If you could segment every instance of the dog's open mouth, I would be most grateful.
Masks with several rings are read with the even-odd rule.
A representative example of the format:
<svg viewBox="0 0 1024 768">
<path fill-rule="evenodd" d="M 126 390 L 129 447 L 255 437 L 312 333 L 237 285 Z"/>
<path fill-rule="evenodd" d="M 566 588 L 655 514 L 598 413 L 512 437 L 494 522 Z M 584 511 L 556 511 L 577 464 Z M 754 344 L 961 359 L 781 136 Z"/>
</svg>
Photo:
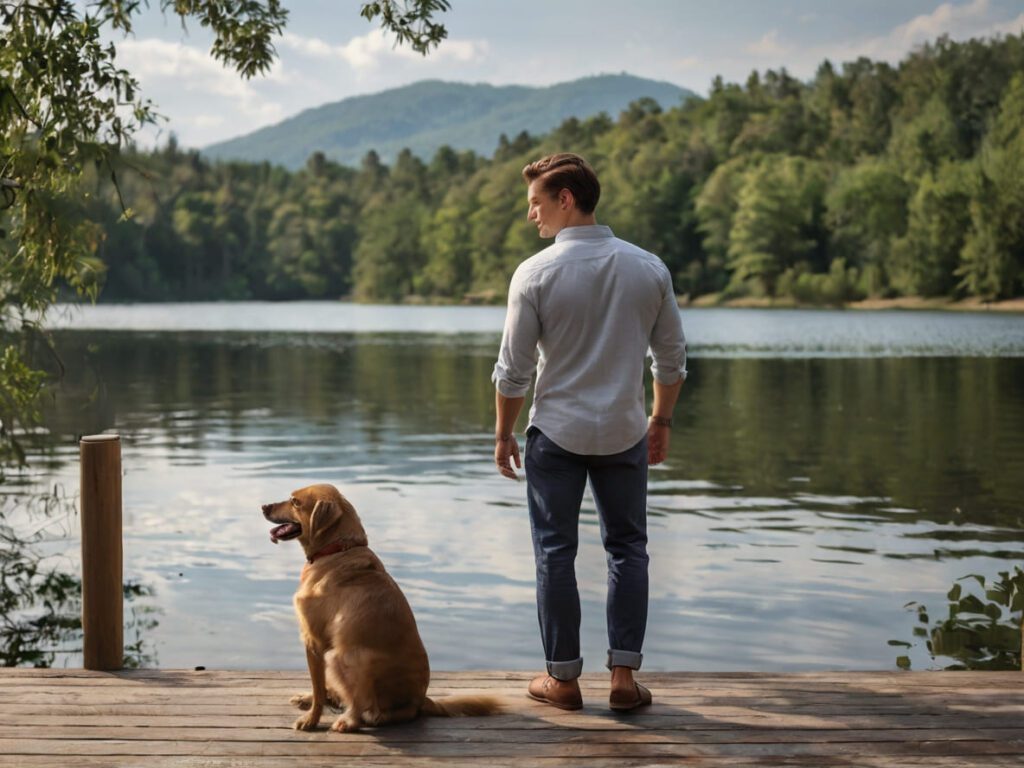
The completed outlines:
<svg viewBox="0 0 1024 768">
<path fill-rule="evenodd" d="M 279 542 L 296 538 L 301 534 L 301 524 L 294 522 L 289 522 L 275 527 L 271 529 L 270 534 L 271 541 L 275 544 Z"/>
</svg>

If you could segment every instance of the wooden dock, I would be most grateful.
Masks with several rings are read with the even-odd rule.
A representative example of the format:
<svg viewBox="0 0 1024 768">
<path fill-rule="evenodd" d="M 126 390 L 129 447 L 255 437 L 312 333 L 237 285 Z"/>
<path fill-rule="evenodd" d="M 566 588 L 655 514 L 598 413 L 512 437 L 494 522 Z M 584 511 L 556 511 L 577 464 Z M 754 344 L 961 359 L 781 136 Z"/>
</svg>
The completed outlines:
<svg viewBox="0 0 1024 768">
<path fill-rule="evenodd" d="M 290 729 L 297 712 L 287 702 L 291 694 L 308 690 L 308 676 L 299 671 L 127 671 L 114 673 L 0 668 L 0 766 L 92 768 L 96 766 L 190 767 L 423 766 L 646 766 L 669 765 L 732 766 L 1024 766 L 1024 675 L 1019 672 L 960 672 L 760 674 L 643 673 L 638 677 L 652 689 L 656 705 L 640 712 L 616 715 L 607 710 L 607 677 L 592 673 L 583 677 L 585 709 L 566 713 L 528 700 L 524 693 L 530 674 L 523 672 L 435 672 L 430 695 L 485 692 L 502 698 L 506 712 L 490 718 L 428 719 L 351 734 L 327 733 L 335 714 L 327 711 L 323 729 L 308 734 Z"/>
</svg>

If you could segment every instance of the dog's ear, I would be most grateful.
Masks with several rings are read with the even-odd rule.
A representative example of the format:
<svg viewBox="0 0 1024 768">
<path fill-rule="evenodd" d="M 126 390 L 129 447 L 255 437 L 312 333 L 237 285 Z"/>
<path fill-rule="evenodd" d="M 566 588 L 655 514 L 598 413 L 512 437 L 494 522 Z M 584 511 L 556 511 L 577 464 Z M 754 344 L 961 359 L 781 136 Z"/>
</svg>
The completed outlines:
<svg viewBox="0 0 1024 768">
<path fill-rule="evenodd" d="M 335 523 L 341 516 L 343 512 L 340 506 L 328 500 L 321 499 L 317 501 L 311 514 L 309 526 L 310 531 L 309 535 L 311 539 L 315 539 L 319 533 L 325 530 Z"/>
</svg>

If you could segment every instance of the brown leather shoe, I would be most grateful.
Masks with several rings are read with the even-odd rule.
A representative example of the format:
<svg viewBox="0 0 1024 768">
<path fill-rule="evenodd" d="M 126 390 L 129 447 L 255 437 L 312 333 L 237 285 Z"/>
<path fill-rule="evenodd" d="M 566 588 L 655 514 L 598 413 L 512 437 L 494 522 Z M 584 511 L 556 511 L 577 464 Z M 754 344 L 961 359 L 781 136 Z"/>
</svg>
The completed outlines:
<svg viewBox="0 0 1024 768">
<path fill-rule="evenodd" d="M 649 706 L 652 702 L 652 696 L 649 690 L 639 683 L 634 683 L 635 687 L 635 691 L 612 691 L 609 700 L 609 707 L 615 711 L 629 711 L 642 706 Z"/>
<path fill-rule="evenodd" d="M 528 695 L 531 699 L 552 705 L 557 708 L 565 710 L 580 710 L 583 705 L 580 688 L 577 680 L 567 681 L 561 681 L 548 675 L 540 675 L 532 680 L 528 687 Z"/>
</svg>

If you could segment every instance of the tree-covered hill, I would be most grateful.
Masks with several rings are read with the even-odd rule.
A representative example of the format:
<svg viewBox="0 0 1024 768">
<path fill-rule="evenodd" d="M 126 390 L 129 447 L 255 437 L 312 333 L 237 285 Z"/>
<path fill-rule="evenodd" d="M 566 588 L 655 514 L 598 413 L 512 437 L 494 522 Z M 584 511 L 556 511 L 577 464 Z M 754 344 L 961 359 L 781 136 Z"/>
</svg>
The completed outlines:
<svg viewBox="0 0 1024 768">
<path fill-rule="evenodd" d="M 575 150 L 593 161 L 604 186 L 597 219 L 666 260 L 679 294 L 794 298 L 799 301 L 834 303 L 865 297 L 932 296 L 999 298 L 1024 294 L 1024 36 L 955 43 L 943 38 L 910 54 L 896 66 L 863 59 L 837 66 L 824 61 L 811 81 L 802 82 L 781 71 L 753 72 L 743 85 L 715 80 L 709 95 L 666 110 L 650 99 L 639 99 L 617 115 L 567 120 L 539 138 L 524 133 L 502 141 L 490 157 L 442 146 L 426 161 L 406 149 L 389 165 L 369 151 L 356 169 L 334 163 L 315 152 L 297 172 L 267 163 L 215 163 L 172 146 L 127 159 L 120 186 L 136 217 L 119 224 L 120 208 L 106 181 L 94 178 L 87 207 L 106 233 L 99 252 L 108 268 L 102 297 L 113 300 L 334 298 L 347 295 L 367 301 L 462 300 L 469 295 L 502 298 L 514 267 L 544 245 L 525 218 L 525 188 L 519 175 L 524 164 L 550 151 Z"/>
<path fill-rule="evenodd" d="M 202 149 L 206 158 L 256 162 L 267 161 L 292 169 L 300 168 L 314 151 L 321 151 L 329 160 L 356 167 L 368 151 L 375 150 L 384 162 L 392 162 L 405 147 L 419 157 L 430 158 L 442 145 L 487 156 L 495 150 L 500 134 L 511 136 L 525 130 L 533 135 L 549 131 L 569 117 L 584 119 L 602 112 L 615 115 L 631 102 L 644 97 L 655 99 L 664 109 L 676 106 L 694 93 L 672 84 L 621 74 L 590 77 L 545 87 L 500 86 L 446 82 L 430 80 L 370 95 L 354 97 L 305 111 L 278 124 Z"/>
</svg>

